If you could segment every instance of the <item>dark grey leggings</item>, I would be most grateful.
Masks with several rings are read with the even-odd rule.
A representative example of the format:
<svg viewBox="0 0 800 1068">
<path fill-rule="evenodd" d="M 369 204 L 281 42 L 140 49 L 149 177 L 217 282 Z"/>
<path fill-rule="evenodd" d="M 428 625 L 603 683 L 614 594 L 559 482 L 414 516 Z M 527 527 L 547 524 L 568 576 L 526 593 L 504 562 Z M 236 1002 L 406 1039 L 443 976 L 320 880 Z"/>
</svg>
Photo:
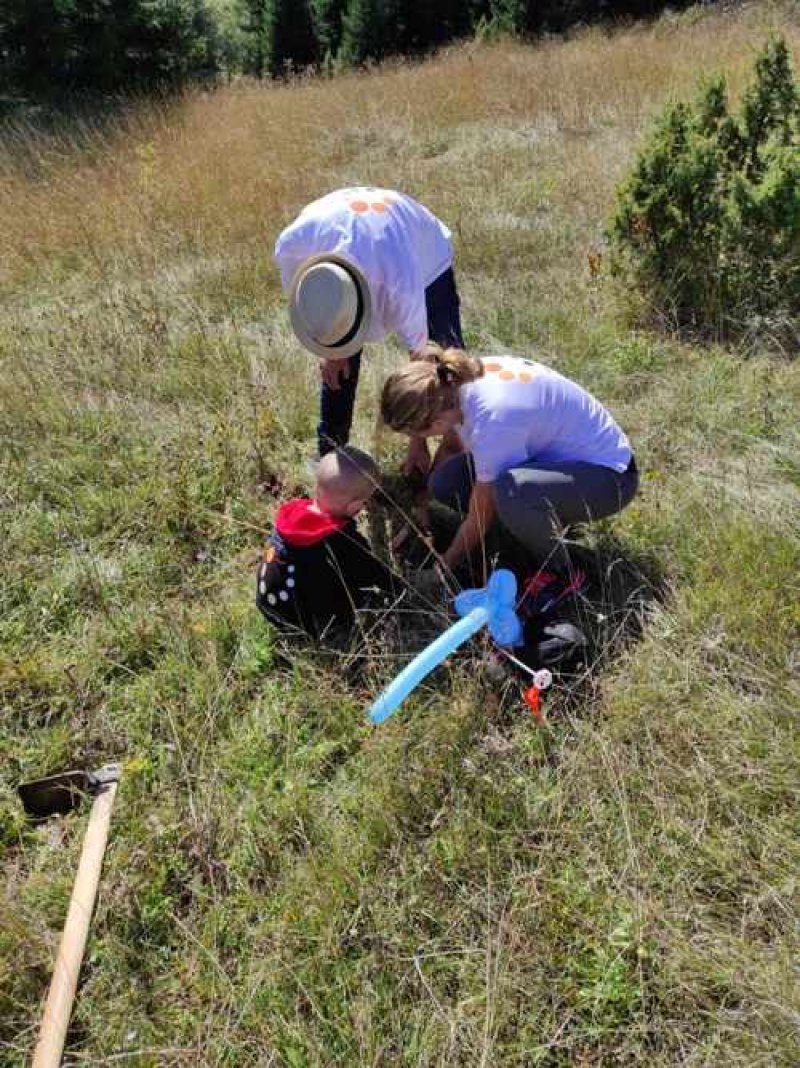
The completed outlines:
<svg viewBox="0 0 800 1068">
<path fill-rule="evenodd" d="M 638 475 L 633 461 L 627 472 L 619 473 L 610 468 L 585 462 L 529 462 L 507 469 L 494 482 L 498 519 L 540 562 L 563 567 L 568 563 L 565 551 L 557 536 L 560 527 L 612 515 L 623 509 L 635 496 L 638 486 Z M 446 461 L 434 471 L 429 481 L 430 494 L 437 500 L 465 514 L 474 482 L 474 466 L 470 454 L 463 453 Z"/>
</svg>

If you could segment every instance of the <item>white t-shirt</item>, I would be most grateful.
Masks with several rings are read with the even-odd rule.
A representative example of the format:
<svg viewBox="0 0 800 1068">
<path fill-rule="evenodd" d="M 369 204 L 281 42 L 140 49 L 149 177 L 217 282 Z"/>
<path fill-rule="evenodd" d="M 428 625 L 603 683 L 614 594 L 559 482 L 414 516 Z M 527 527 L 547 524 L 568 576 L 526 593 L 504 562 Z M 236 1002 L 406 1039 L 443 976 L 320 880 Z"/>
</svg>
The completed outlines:
<svg viewBox="0 0 800 1068">
<path fill-rule="evenodd" d="M 478 482 L 492 482 L 505 470 L 528 461 L 576 462 L 583 461 L 605 466 L 620 472 L 625 471 L 632 457 L 632 451 L 627 437 L 606 409 L 586 390 L 545 365 L 523 358 L 503 356 L 483 358 L 485 376 L 461 387 L 458 393 L 464 421 L 457 429 L 466 448 L 473 454 Z"/>
<path fill-rule="evenodd" d="M 297 270 L 308 257 L 325 252 L 337 253 L 351 260 L 362 270 L 369 284 L 374 314 L 365 340 L 380 341 L 389 333 L 396 332 L 412 352 L 420 349 L 428 339 L 425 288 L 452 265 L 453 250 L 450 230 L 426 208 L 409 196 L 397 192 L 371 187 L 354 187 L 333 192 L 309 204 L 278 237 L 274 255 L 281 272 L 283 288 L 287 291 Z"/>
</svg>

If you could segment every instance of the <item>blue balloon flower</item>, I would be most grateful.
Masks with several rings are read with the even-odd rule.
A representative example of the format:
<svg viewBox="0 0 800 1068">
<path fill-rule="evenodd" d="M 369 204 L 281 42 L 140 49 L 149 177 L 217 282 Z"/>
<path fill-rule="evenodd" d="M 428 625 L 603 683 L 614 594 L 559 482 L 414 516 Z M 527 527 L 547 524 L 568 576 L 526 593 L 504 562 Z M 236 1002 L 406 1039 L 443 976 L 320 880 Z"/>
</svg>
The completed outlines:
<svg viewBox="0 0 800 1068">
<path fill-rule="evenodd" d="M 478 608 L 486 610 L 488 627 L 493 640 L 500 646 L 516 646 L 522 644 L 523 628 L 515 610 L 517 594 L 517 584 L 514 574 L 508 570 L 500 569 L 491 574 L 486 588 L 465 590 L 454 599 L 454 606 L 457 613 L 461 618 Z"/>
<path fill-rule="evenodd" d="M 515 611 L 517 588 L 516 579 L 510 571 L 500 570 L 492 573 L 486 588 L 464 591 L 455 598 L 454 606 L 461 619 L 450 627 L 408 664 L 375 701 L 370 711 L 370 719 L 376 723 L 383 723 L 427 675 L 457 648 L 486 624 L 494 641 L 501 646 L 521 645 L 523 629 Z"/>
</svg>

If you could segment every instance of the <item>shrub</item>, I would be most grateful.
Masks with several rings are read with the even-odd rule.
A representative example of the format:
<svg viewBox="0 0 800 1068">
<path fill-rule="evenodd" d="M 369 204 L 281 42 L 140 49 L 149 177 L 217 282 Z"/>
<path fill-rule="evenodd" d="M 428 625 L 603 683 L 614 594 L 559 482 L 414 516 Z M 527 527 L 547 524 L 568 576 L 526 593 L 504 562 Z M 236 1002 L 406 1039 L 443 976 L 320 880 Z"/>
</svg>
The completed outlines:
<svg viewBox="0 0 800 1068">
<path fill-rule="evenodd" d="M 776 338 L 792 338 L 797 345 L 800 307 L 800 100 L 784 40 L 770 41 L 756 60 L 754 80 L 744 95 L 738 114 L 730 113 L 723 78 L 711 81 L 693 104 L 675 102 L 659 119 L 628 178 L 620 185 L 610 232 L 613 272 L 635 287 L 652 313 L 682 329 L 722 338 L 769 332 Z"/>
</svg>

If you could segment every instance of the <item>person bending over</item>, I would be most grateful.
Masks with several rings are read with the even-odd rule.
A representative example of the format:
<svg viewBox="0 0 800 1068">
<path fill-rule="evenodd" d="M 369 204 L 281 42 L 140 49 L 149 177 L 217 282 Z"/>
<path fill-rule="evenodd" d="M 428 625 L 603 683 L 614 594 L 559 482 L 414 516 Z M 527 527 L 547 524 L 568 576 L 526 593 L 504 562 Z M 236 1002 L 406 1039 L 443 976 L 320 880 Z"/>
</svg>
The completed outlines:
<svg viewBox="0 0 800 1068">
<path fill-rule="evenodd" d="M 404 193 L 368 186 L 338 189 L 307 205 L 277 238 L 274 254 L 288 298 L 290 319 L 296 337 L 307 350 L 320 357 L 321 385 L 318 456 L 348 442 L 364 342 L 381 341 L 387 334 L 396 333 L 414 357 L 429 340 L 442 344 L 463 346 L 459 299 L 454 278 L 452 236 L 448 227 L 423 205 Z M 406 467 L 427 473 L 429 458 L 424 442 L 417 440 L 411 442 Z"/>
<path fill-rule="evenodd" d="M 384 424 L 409 436 L 444 438 L 427 482 L 431 497 L 460 511 L 465 516 L 442 560 L 451 569 L 482 547 L 485 533 L 497 519 L 543 565 L 554 571 L 569 571 L 569 561 L 559 531 L 565 525 L 612 515 L 625 507 L 638 491 L 638 473 L 629 440 L 607 409 L 581 386 L 539 362 L 510 355 L 478 359 L 461 350 L 428 345 L 420 358 L 388 377 L 382 390 L 381 411 Z"/>
</svg>

